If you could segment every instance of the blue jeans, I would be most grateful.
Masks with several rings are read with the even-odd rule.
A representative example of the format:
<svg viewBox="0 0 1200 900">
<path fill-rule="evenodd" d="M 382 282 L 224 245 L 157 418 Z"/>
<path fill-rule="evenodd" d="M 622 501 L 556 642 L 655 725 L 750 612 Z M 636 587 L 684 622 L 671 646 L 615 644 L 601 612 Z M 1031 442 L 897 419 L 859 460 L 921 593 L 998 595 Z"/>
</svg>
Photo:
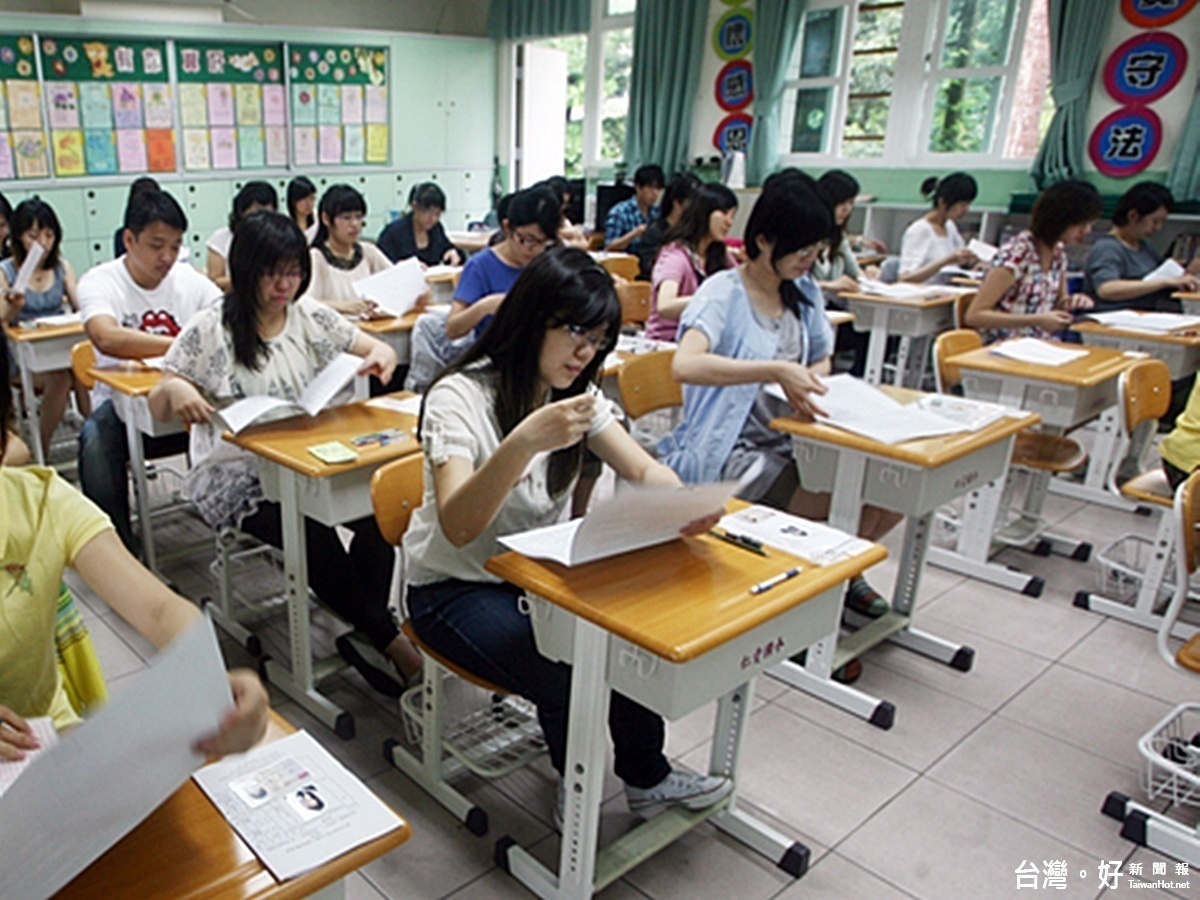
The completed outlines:
<svg viewBox="0 0 1200 900">
<path fill-rule="evenodd" d="M 130 457 L 125 424 L 116 414 L 113 402 L 109 400 L 96 407 L 82 428 L 79 438 L 79 475 L 81 490 L 109 517 L 126 547 L 136 555 L 139 549 L 131 528 L 129 501 L 129 487 L 126 469 Z M 146 459 L 181 453 L 187 451 L 187 434 L 180 434 L 157 438 L 143 438 Z"/>
<path fill-rule="evenodd" d="M 512 585 L 451 580 L 409 588 L 407 598 L 409 617 L 418 635 L 432 648 L 469 671 L 535 703 L 553 766 L 560 774 L 564 771 L 571 674 L 571 666 L 545 658 L 537 649 L 529 618 L 518 610 L 517 601 L 523 591 Z M 614 772 L 626 783 L 637 788 L 652 788 L 668 775 L 671 767 L 664 755 L 665 728 L 662 717 L 614 691 L 610 701 L 609 728 L 614 747 Z"/>
</svg>

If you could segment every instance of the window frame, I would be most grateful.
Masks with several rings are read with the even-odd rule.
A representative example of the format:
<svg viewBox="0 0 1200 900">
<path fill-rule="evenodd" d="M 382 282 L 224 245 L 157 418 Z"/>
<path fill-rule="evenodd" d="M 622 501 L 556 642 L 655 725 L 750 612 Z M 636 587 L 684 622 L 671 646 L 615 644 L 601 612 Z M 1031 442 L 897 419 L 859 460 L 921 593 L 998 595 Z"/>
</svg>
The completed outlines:
<svg viewBox="0 0 1200 900">
<path fill-rule="evenodd" d="M 590 29 L 587 34 L 587 56 L 585 68 L 585 108 L 588 112 L 584 118 L 583 141 L 583 167 L 585 176 L 613 166 L 622 160 L 607 160 L 601 157 L 601 117 L 604 101 L 604 55 L 607 33 L 627 28 L 633 30 L 635 13 L 631 13 L 611 16 L 607 14 L 607 0 L 592 0 Z"/>
</svg>

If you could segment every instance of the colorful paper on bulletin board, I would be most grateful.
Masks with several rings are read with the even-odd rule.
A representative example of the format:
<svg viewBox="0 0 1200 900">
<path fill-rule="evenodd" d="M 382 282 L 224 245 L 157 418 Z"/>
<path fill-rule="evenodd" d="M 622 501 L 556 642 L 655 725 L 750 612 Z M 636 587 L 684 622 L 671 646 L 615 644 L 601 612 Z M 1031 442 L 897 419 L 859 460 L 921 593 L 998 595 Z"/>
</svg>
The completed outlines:
<svg viewBox="0 0 1200 900">
<path fill-rule="evenodd" d="M 234 96 L 236 115 L 237 126 L 259 126 L 263 124 L 261 93 L 260 86 L 255 84 L 235 84 L 234 89 Z"/>
<path fill-rule="evenodd" d="M 177 40 L 175 44 L 177 67 L 177 79 L 180 84 L 214 82 L 257 84 L 283 84 L 283 45 L 274 43 L 266 44 L 218 43 Z"/>
<path fill-rule="evenodd" d="M 121 38 L 40 36 L 40 47 L 43 77 L 48 81 L 162 82 L 168 82 L 165 41 L 128 40 Z"/>
<path fill-rule="evenodd" d="M 386 164 L 388 159 L 389 130 L 387 125 L 376 125 L 372 124 L 366 126 L 366 163 Z"/>
<path fill-rule="evenodd" d="M 14 130 L 11 135 L 12 145 L 18 178 L 43 178 L 49 176 L 49 167 L 45 134 L 40 131 L 20 131 Z"/>
<path fill-rule="evenodd" d="M 15 178 L 15 169 L 11 143 L 9 134 L 4 131 L 0 131 L 0 180 L 9 180 Z"/>
<path fill-rule="evenodd" d="M 37 80 L 34 39 L 32 35 L 0 34 L 0 80 Z"/>
<path fill-rule="evenodd" d="M 287 165 L 288 159 L 287 130 L 282 126 L 266 126 L 265 131 L 266 157 L 266 165 L 274 167 L 282 167 Z"/>
<path fill-rule="evenodd" d="M 116 133 L 118 165 L 122 173 L 141 173 L 148 171 L 148 158 L 145 134 L 141 129 L 118 129 Z"/>
<path fill-rule="evenodd" d="M 1197 0 L 1122 0 L 1122 11 L 1127 21 L 1137 26 L 1148 28 L 1157 28 L 1173 23 L 1187 14 L 1196 4 Z"/>
<path fill-rule="evenodd" d="M 387 83 L 388 48 L 380 46 L 309 45 L 289 44 L 290 79 L 294 83 L 299 81 L 335 84 L 383 85 Z"/>
<path fill-rule="evenodd" d="M 318 125 L 338 125 L 342 123 L 341 100 L 341 94 L 338 85 L 321 84 L 317 86 L 318 110 Z"/>
<path fill-rule="evenodd" d="M 145 132 L 149 170 L 153 172 L 170 172 L 176 170 L 176 159 L 174 137 L 174 131 L 170 129 L 149 129 Z"/>
<path fill-rule="evenodd" d="M 211 83 L 206 86 L 208 124 L 214 126 L 234 126 L 235 116 L 232 86 L 226 83 Z"/>
<path fill-rule="evenodd" d="M 379 124 L 386 125 L 388 121 L 387 85 L 368 85 L 365 89 L 365 119 L 368 124 Z"/>
<path fill-rule="evenodd" d="M 214 128 L 210 130 L 212 168 L 217 169 L 233 169 L 237 167 L 237 157 L 236 134 L 233 128 Z"/>
<path fill-rule="evenodd" d="M 240 168 L 261 168 L 266 164 L 265 153 L 264 133 L 262 127 L 239 127 L 237 131 L 238 163 Z"/>
<path fill-rule="evenodd" d="M 308 166 L 315 165 L 317 161 L 317 130 L 315 126 L 294 127 L 292 134 L 293 138 L 293 145 L 294 161 L 297 166 Z"/>
<path fill-rule="evenodd" d="M 110 86 L 104 83 L 96 82 L 82 82 L 78 84 L 82 124 L 85 129 L 110 129 L 114 128 L 112 104 L 110 94 Z"/>
<path fill-rule="evenodd" d="M 263 117 L 263 124 L 267 126 L 286 126 L 286 117 L 287 101 L 285 88 L 281 85 L 264 85 L 262 89 Z"/>
<path fill-rule="evenodd" d="M 183 133 L 184 141 L 184 168 L 194 171 L 207 170 L 211 168 L 211 161 L 209 147 L 209 135 L 207 129 L 184 129 Z"/>
<path fill-rule="evenodd" d="M 39 84 L 35 82 L 9 79 L 6 83 L 9 127 L 15 130 L 37 130 L 43 127 Z"/>
<path fill-rule="evenodd" d="M 300 84 L 292 83 L 292 94 L 291 120 L 294 125 L 305 126 L 317 124 L 317 111 L 315 86 L 311 84 Z"/>
<path fill-rule="evenodd" d="M 361 164 L 365 162 L 365 142 L 364 129 L 362 125 L 348 125 L 343 127 L 343 162 L 347 164 Z"/>
<path fill-rule="evenodd" d="M 318 162 L 323 165 L 336 165 L 342 163 L 342 139 L 340 126 L 332 125 L 320 125 L 318 129 Z"/>
<path fill-rule="evenodd" d="M 85 162 L 83 135 L 82 130 L 52 131 L 52 140 L 55 174 L 59 177 L 75 177 L 87 174 Z"/>
<path fill-rule="evenodd" d="M 180 83 L 179 88 L 181 122 L 184 128 L 197 127 L 202 128 L 208 126 L 207 104 L 205 86 L 201 84 L 194 84 Z"/>
<path fill-rule="evenodd" d="M 113 110 L 116 127 L 126 129 L 139 129 L 143 127 L 141 85 L 134 83 L 118 83 L 112 85 Z"/>
<path fill-rule="evenodd" d="M 3 82 L 0 82 L 0 132 L 7 128 L 7 106 L 6 93 L 4 87 Z"/>
<path fill-rule="evenodd" d="M 359 85 L 342 85 L 341 90 L 341 122 L 346 125 L 363 125 L 364 115 L 363 87 Z"/>
<path fill-rule="evenodd" d="M 148 84 L 143 86 L 143 108 L 145 120 L 146 129 L 169 129 L 173 128 L 171 97 L 169 85 Z"/>
<path fill-rule="evenodd" d="M 1144 171 L 1153 161 L 1161 145 L 1163 130 L 1161 121 L 1155 112 L 1148 107 L 1128 106 L 1117 110 L 1107 116 L 1096 126 L 1089 140 L 1088 149 L 1092 161 L 1100 172 L 1111 177 L 1128 177 Z"/>
<path fill-rule="evenodd" d="M 47 89 L 50 125 L 51 129 L 61 131 L 79 129 L 79 108 L 77 87 L 75 83 L 62 83 L 49 85 Z"/>
<path fill-rule="evenodd" d="M 114 133 L 110 130 L 84 130 L 84 150 L 87 169 L 89 175 L 110 175 L 119 173 Z"/>
<path fill-rule="evenodd" d="M 1105 65 L 1104 81 L 1107 92 L 1117 101 L 1124 104 L 1149 104 L 1167 94 L 1179 83 L 1187 66 L 1188 56 L 1186 46 L 1177 38 L 1165 32 L 1145 32 L 1128 39 L 1115 49 Z"/>
</svg>

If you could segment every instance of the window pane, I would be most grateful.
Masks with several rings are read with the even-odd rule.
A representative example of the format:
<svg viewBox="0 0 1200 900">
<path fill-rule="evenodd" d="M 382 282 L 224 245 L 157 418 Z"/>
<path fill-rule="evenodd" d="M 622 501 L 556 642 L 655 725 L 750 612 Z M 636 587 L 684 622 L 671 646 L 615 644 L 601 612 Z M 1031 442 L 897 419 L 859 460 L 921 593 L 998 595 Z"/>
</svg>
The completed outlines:
<svg viewBox="0 0 1200 900">
<path fill-rule="evenodd" d="M 801 52 L 799 77 L 804 78 L 830 77 L 836 74 L 839 49 L 839 39 L 841 8 L 811 11 L 805 16 Z"/>
<path fill-rule="evenodd" d="M 798 153 L 819 153 L 825 149 L 825 137 L 832 91 L 828 87 L 817 89 L 800 89 L 796 91 L 791 146 L 791 151 Z"/>
<path fill-rule="evenodd" d="M 883 49 L 895 50 L 898 46 L 904 9 L 903 3 L 872 4 L 861 3 L 855 30 L 854 48 L 855 52 Z"/>
<path fill-rule="evenodd" d="M 889 98 L 857 98 L 851 97 L 848 102 L 845 128 L 843 136 L 843 155 L 853 157 L 879 156 L 883 153 L 889 102 Z"/>
<path fill-rule="evenodd" d="M 857 157 L 882 155 L 904 8 L 903 2 L 866 2 L 859 4 L 850 67 L 850 73 L 842 151 L 843 155 Z"/>
<path fill-rule="evenodd" d="M 629 91 L 632 62 L 632 28 L 609 31 L 605 34 L 604 57 L 604 97 L 601 118 L 601 159 L 618 161 L 624 158 L 624 145 L 629 99 Z"/>
<path fill-rule="evenodd" d="M 613 16 L 635 13 L 637 0 L 607 0 L 606 15 Z"/>
<path fill-rule="evenodd" d="M 951 0 L 948 12 L 941 64 L 942 68 L 957 68 L 1002 65 L 1006 63 L 1013 16 L 1018 5 L 1010 0 Z"/>
<path fill-rule="evenodd" d="M 998 105 L 1001 77 L 988 78 L 944 79 L 940 81 L 935 105 L 933 127 L 928 148 L 934 152 L 984 153 L 990 151 L 993 122 Z"/>
<path fill-rule="evenodd" d="M 568 54 L 567 115 L 565 131 L 564 175 L 569 178 L 584 177 L 583 155 L 583 124 L 586 116 L 585 101 L 585 80 L 587 49 L 587 36 L 582 34 L 539 40 L 539 45 L 564 51 Z"/>
</svg>

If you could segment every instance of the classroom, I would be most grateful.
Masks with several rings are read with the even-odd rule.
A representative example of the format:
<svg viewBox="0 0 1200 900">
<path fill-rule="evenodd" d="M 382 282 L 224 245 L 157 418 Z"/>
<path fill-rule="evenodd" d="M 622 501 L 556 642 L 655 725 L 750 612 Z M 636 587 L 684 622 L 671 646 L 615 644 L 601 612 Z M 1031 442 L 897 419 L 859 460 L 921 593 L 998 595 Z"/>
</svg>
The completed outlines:
<svg viewBox="0 0 1200 900">
<path fill-rule="evenodd" d="M 405 0 L 0 0 L 0 309 L 9 382 L 0 410 L 0 897 L 317 896 L 360 898 L 1004 898 L 1025 890 L 1108 900 L 1134 890 L 1191 898 L 1200 872 L 1200 590 L 1189 590 L 1200 550 L 1200 2 L 1196 0 Z M 61 834 L 48 828 L 60 803 L 75 811 Z"/>
</svg>

